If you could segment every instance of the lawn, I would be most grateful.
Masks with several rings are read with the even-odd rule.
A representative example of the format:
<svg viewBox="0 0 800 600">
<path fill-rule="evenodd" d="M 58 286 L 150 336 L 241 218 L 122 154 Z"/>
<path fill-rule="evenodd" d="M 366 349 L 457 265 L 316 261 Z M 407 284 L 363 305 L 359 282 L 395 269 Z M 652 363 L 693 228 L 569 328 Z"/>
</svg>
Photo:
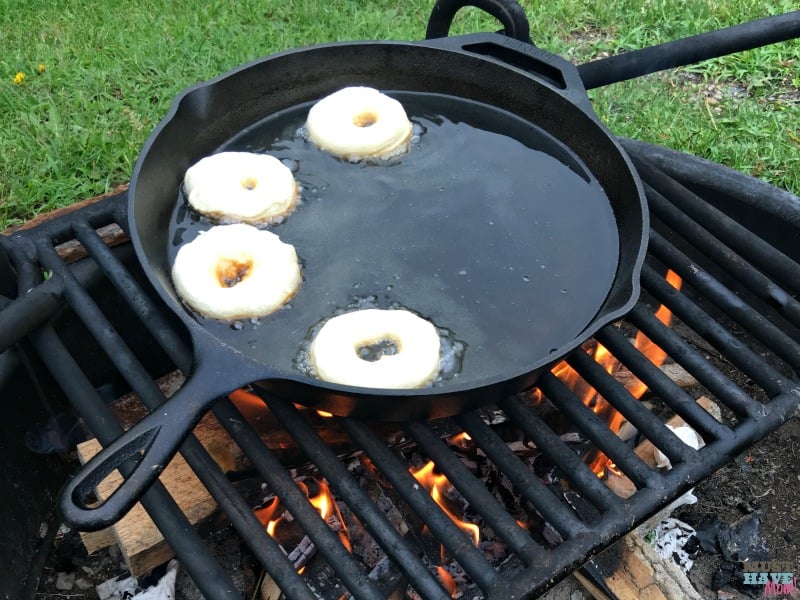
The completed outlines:
<svg viewBox="0 0 800 600">
<path fill-rule="evenodd" d="M 307 1 L 241 0 L 223 3 L 151 0 L 134 2 L 79 0 L 28 1 L 0 0 L 0 229 L 77 200 L 100 194 L 128 180 L 139 149 L 180 90 L 251 60 L 282 49 L 329 41 L 359 39 L 421 39 L 433 0 Z M 796 40 L 591 92 L 596 111 L 615 133 L 691 152 L 756 175 L 800 194 L 800 42 Z M 523 2 L 532 23 L 532 37 L 539 46 L 579 63 L 595 57 L 620 52 L 795 9 L 797 0 L 684 0 L 608 0 L 601 2 L 554 0 L 547 2 Z M 455 33 L 496 29 L 496 24 L 473 8 L 459 13 Z"/>
</svg>

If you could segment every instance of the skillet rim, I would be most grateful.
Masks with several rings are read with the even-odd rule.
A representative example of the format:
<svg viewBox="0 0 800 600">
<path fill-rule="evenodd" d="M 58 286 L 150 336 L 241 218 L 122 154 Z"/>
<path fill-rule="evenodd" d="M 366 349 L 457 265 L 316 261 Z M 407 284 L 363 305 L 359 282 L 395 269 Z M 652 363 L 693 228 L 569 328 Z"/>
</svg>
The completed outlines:
<svg viewBox="0 0 800 600">
<path fill-rule="evenodd" d="M 165 116 L 154 129 L 142 147 L 133 171 L 128 196 L 128 219 L 130 235 L 137 257 L 148 280 L 171 311 L 176 312 L 190 334 L 194 355 L 194 371 L 203 367 L 209 353 L 220 351 L 237 353 L 246 362 L 259 367 L 264 375 L 259 380 L 292 382 L 324 392 L 330 392 L 352 398 L 377 398 L 394 397 L 431 399 L 477 393 L 497 387 L 516 387 L 518 391 L 533 385 L 541 372 L 576 349 L 603 327 L 622 317 L 635 305 L 640 293 L 639 275 L 646 255 L 649 227 L 649 217 L 643 187 L 630 158 L 616 139 L 586 104 L 576 101 L 574 87 L 570 87 L 567 93 L 548 82 L 534 77 L 526 70 L 490 56 L 482 56 L 453 46 L 459 43 L 474 44 L 486 41 L 517 49 L 527 47 L 540 58 L 545 57 L 561 70 L 576 70 L 575 66 L 560 57 L 498 34 L 479 33 L 438 40 L 410 41 L 374 40 L 335 42 L 311 45 L 282 51 L 248 62 L 208 80 L 197 83 L 184 89 L 176 95 Z M 462 384 L 457 378 L 433 387 L 406 389 L 367 388 L 331 383 L 295 372 L 288 373 L 256 359 L 215 335 L 192 315 L 173 294 L 174 286 L 167 287 L 155 273 L 155 268 L 149 259 L 136 222 L 136 201 L 138 182 L 151 150 L 157 144 L 162 133 L 175 119 L 192 97 L 212 89 L 218 84 L 274 60 L 309 52 L 344 47 L 395 47 L 402 48 L 423 48 L 427 50 L 460 55 L 520 74 L 560 96 L 586 116 L 588 123 L 597 128 L 627 168 L 625 175 L 636 189 L 638 202 L 631 199 L 629 204 L 638 208 L 642 226 L 637 240 L 638 252 L 627 276 L 620 278 L 621 257 L 609 291 L 588 324 L 574 337 L 549 354 L 538 359 L 526 367 Z M 619 285 L 625 285 L 629 291 L 625 300 L 604 312 L 610 296 Z M 617 230 L 622 244 L 622 232 L 618 224 Z M 252 124 L 240 126 L 239 131 Z M 573 147 L 559 139 L 567 147 Z"/>
</svg>

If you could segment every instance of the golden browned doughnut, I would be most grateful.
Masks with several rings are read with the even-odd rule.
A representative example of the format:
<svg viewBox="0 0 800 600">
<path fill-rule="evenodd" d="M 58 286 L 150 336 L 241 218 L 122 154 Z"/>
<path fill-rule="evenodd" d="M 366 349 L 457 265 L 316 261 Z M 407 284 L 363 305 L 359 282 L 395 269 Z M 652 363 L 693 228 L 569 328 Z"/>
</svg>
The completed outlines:
<svg viewBox="0 0 800 600">
<path fill-rule="evenodd" d="M 301 275 L 294 247 L 281 241 L 277 235 L 245 224 L 233 224 L 213 227 L 179 249 L 172 268 L 172 279 L 179 296 L 194 310 L 207 317 L 228 320 L 266 316 L 281 307 L 297 290 L 301 282 Z"/>
</svg>

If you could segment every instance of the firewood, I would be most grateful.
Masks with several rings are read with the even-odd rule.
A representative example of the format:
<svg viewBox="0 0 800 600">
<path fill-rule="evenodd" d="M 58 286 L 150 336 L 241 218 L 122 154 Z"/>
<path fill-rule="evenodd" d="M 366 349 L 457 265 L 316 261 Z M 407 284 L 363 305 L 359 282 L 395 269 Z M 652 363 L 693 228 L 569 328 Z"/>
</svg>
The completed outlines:
<svg viewBox="0 0 800 600">
<path fill-rule="evenodd" d="M 173 553 L 156 526 L 138 502 L 127 515 L 111 528 L 92 534 L 81 534 L 88 551 L 96 551 L 100 543 L 116 542 L 131 574 L 138 577 L 148 573 L 154 568 L 172 558 Z M 216 507 L 215 503 L 187 463 L 178 455 L 168 465 L 161 477 L 162 482 L 190 521 L 195 525 L 212 514 Z M 116 470 L 104 480 L 95 490 L 101 499 L 108 498 L 122 480 L 121 474 Z M 84 464 L 101 449 L 99 442 L 93 439 L 78 445 L 78 456 Z"/>
<path fill-rule="evenodd" d="M 636 489 L 632 481 L 624 475 L 618 475 L 611 470 L 607 475 L 606 483 L 610 489 L 623 498 L 627 498 L 634 494 Z M 648 440 L 645 440 L 636 447 L 634 451 L 649 467 L 656 468 L 656 455 L 658 451 L 654 445 Z M 698 399 L 697 403 L 716 419 L 720 420 L 720 409 L 714 402 L 707 397 L 703 396 Z M 666 424 L 674 428 L 678 428 L 686 423 L 681 417 L 677 415 L 668 420 Z"/>
<path fill-rule="evenodd" d="M 596 600 L 613 600 L 617 598 L 624 600 L 636 598 L 651 600 L 702 600 L 701 596 L 694 588 L 686 576 L 674 562 L 664 559 L 646 542 L 639 536 L 630 534 L 593 559 L 594 570 L 604 576 L 604 589 L 599 587 L 578 570 L 573 574 Z"/>
<path fill-rule="evenodd" d="M 646 598 L 654 600 L 700 600 L 701 596 L 696 592 L 687 577 L 673 561 L 661 558 L 642 538 L 641 532 L 650 530 L 654 525 L 667 516 L 670 508 L 661 511 L 635 531 L 614 544 L 592 561 L 592 573 L 601 578 L 603 586 L 599 586 L 580 570 L 572 573 L 596 600 L 607 600 L 635 598 Z M 627 477 L 610 472 L 606 482 L 613 491 L 624 498 L 630 497 L 637 489 Z M 635 452 L 650 468 L 655 468 L 657 449 L 650 441 L 646 440 L 636 447 Z M 707 397 L 701 397 L 696 401 L 716 419 L 720 419 L 720 408 Z M 666 423 L 675 428 L 685 424 L 682 418 L 675 416 Z"/>
</svg>

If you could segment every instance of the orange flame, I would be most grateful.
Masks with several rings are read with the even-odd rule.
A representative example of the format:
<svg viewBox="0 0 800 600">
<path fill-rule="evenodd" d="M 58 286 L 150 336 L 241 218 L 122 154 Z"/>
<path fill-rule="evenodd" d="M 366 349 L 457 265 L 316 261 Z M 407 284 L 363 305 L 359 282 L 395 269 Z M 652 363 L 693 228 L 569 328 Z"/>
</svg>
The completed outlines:
<svg viewBox="0 0 800 600">
<path fill-rule="evenodd" d="M 319 490 L 315 496 L 309 498 L 310 503 L 315 507 L 322 517 L 329 525 L 333 524 L 342 543 L 349 552 L 352 550 L 348 532 L 345 523 L 338 506 L 326 482 L 323 480 L 318 482 Z M 308 489 L 302 482 L 298 482 L 298 484 L 308 497 Z"/>
<path fill-rule="evenodd" d="M 601 418 L 605 420 L 612 431 L 617 432 L 623 423 L 623 417 L 600 395 L 581 378 L 579 374 L 563 360 L 550 371 L 561 381 Z M 634 341 L 634 347 L 641 352 L 656 366 L 661 366 L 666 358 L 666 353 L 646 336 L 642 332 L 638 332 Z M 619 362 L 602 344 L 596 343 L 584 348 L 608 373 L 613 375 L 619 367 Z M 614 464 L 601 452 L 596 451 L 589 454 L 586 458 L 588 465 L 599 477 L 603 477 L 607 469 L 616 474 L 621 475 Z M 626 387 L 635 398 L 640 399 L 648 389 L 646 385 L 635 377 L 632 377 Z M 672 312 L 665 306 L 661 305 L 655 313 L 656 318 L 665 325 L 670 325 Z M 681 287 L 681 279 L 673 270 L 668 270 L 665 277 L 667 282 L 679 291 Z M 541 392 L 535 388 L 533 398 L 535 402 L 541 401 Z"/>
<path fill-rule="evenodd" d="M 352 550 L 347 528 L 338 506 L 325 479 L 318 482 L 318 493 L 310 497 L 308 486 L 303 481 L 298 481 L 297 484 L 323 519 L 336 530 L 341 541 L 348 551 Z M 255 516 L 262 524 L 269 536 L 274 537 L 277 525 L 284 519 L 284 510 L 276 496 L 268 505 L 261 508 L 254 509 Z"/>
<path fill-rule="evenodd" d="M 435 466 L 432 460 L 427 462 L 424 466 L 417 470 L 411 469 L 410 472 L 417 480 L 430 494 L 433 499 L 459 528 L 473 538 L 473 542 L 478 545 L 480 538 L 479 529 L 477 525 L 461 520 L 452 513 L 447 507 L 443 500 L 444 493 L 451 485 L 445 475 L 433 473 Z"/>
<path fill-rule="evenodd" d="M 442 566 L 437 566 L 437 572 L 439 579 L 447 592 L 451 598 L 455 598 L 458 590 L 458 587 L 454 579 L 446 569 Z"/>
<path fill-rule="evenodd" d="M 277 525 L 283 518 L 283 512 L 281 509 L 281 513 L 276 519 L 275 516 L 280 506 L 279 498 L 275 497 L 267 506 L 253 510 L 256 517 L 265 528 L 268 534 L 273 537 Z"/>
</svg>

